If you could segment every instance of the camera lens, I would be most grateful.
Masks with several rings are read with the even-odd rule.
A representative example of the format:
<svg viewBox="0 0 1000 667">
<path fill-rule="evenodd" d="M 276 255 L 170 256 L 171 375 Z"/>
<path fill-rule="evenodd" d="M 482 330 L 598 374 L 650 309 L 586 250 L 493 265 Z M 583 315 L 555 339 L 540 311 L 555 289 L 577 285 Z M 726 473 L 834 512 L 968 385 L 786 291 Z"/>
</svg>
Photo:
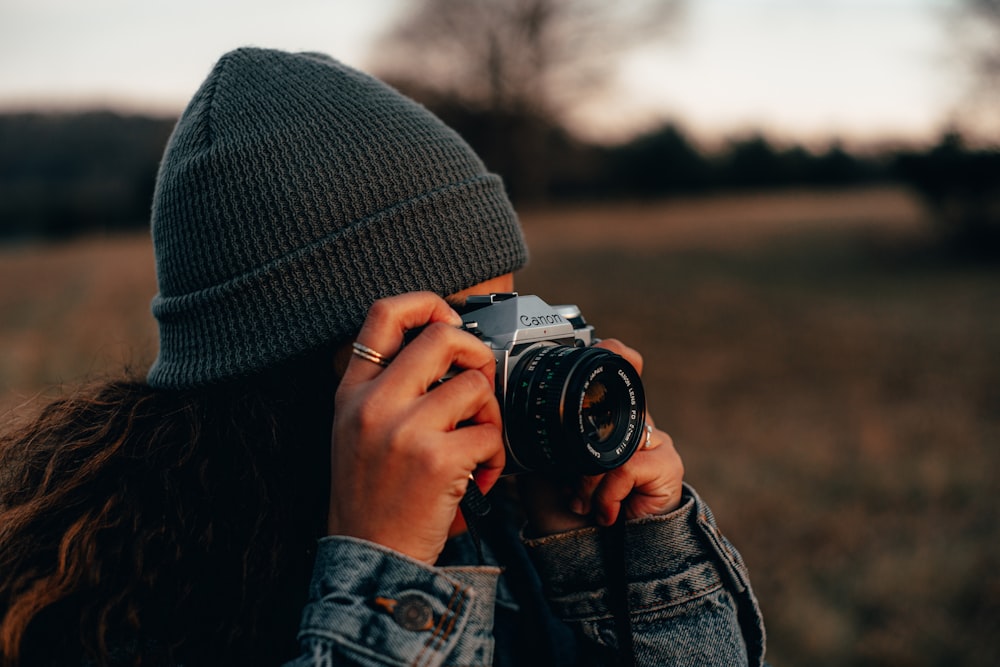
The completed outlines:
<svg viewBox="0 0 1000 667">
<path fill-rule="evenodd" d="M 620 356 L 602 348 L 547 345 L 525 353 L 508 377 L 506 403 L 504 416 L 509 456 L 515 466 L 525 470 L 560 470 L 583 474 L 598 474 L 622 465 L 632 456 L 641 440 L 645 411 L 644 393 L 639 374 L 631 364 Z"/>
</svg>

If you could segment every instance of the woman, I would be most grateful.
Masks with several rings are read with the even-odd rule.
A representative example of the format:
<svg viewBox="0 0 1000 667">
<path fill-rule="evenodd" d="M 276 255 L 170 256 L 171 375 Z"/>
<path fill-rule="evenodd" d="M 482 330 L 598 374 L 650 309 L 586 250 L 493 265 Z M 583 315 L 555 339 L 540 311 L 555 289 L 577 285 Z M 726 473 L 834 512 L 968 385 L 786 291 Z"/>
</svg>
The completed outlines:
<svg viewBox="0 0 1000 667">
<path fill-rule="evenodd" d="M 4 436 L 0 450 L 0 653 L 3 664 L 195 665 L 208 664 L 614 664 L 760 664 L 764 630 L 741 558 L 716 529 L 710 511 L 682 480 L 683 467 L 668 435 L 648 422 L 646 445 L 619 469 L 567 483 L 532 474 L 500 479 L 505 462 L 492 352 L 465 330 L 455 309 L 467 295 L 513 291 L 513 273 L 528 260 L 522 233 L 502 186 L 459 137 L 423 108 L 381 83 L 324 56 L 241 48 L 222 57 L 185 110 L 166 149 L 154 195 L 152 225 L 159 291 L 151 307 L 160 327 L 160 351 L 146 378 L 106 382 L 48 406 L 36 420 Z M 481 542 L 469 534 L 459 508 L 471 478 L 494 508 L 476 524 Z M 600 543 L 609 525 L 625 526 L 622 559 L 611 569 Z M 611 339 L 600 344 L 642 368 L 639 353 Z"/>
</svg>

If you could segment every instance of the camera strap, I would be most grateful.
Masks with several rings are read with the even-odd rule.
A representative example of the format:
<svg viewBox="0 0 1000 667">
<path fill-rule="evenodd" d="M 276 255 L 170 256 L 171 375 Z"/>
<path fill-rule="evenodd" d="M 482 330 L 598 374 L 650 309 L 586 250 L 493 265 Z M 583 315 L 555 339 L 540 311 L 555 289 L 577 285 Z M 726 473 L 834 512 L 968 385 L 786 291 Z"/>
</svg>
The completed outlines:
<svg viewBox="0 0 1000 667">
<path fill-rule="evenodd" d="M 459 507 L 465 521 L 469 535 L 474 543 L 480 565 L 485 564 L 480 527 L 482 519 L 489 513 L 491 508 L 489 502 L 483 495 L 474 479 L 470 473 L 466 490 L 459 503 Z"/>
<path fill-rule="evenodd" d="M 635 657 L 626 572 L 626 520 L 624 508 L 619 513 L 615 523 L 599 530 L 602 554 L 608 579 L 607 584 L 610 610 L 613 615 L 619 652 L 619 664 L 625 667 L 634 667 Z"/>
<path fill-rule="evenodd" d="M 635 657 L 626 572 L 626 519 L 624 511 L 620 511 L 615 523 L 599 530 L 601 550 L 608 578 L 607 583 L 610 609 L 615 623 L 615 632 L 618 642 L 618 662 L 623 667 L 635 667 Z M 482 541 L 481 530 L 485 525 L 484 521 L 491 509 L 490 503 L 483 495 L 478 486 L 470 474 L 470 479 L 459 506 L 465 520 L 468 533 L 474 544 L 480 565 L 485 563 Z"/>
</svg>

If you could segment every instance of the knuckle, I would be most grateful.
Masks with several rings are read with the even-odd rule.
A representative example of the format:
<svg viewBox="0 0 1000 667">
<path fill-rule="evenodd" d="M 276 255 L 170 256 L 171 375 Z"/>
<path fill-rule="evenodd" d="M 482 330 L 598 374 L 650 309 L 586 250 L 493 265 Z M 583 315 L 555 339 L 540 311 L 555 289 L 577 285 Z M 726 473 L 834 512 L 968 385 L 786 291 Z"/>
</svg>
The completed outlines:
<svg viewBox="0 0 1000 667">
<path fill-rule="evenodd" d="M 458 407 L 465 417 L 471 416 L 485 407 L 490 400 L 495 400 L 493 389 L 485 375 L 477 370 L 466 370 L 450 378 L 444 385 L 436 391 L 440 392 L 440 400 Z"/>
<path fill-rule="evenodd" d="M 463 366 L 474 365 L 483 366 L 495 364 L 495 360 L 489 348 L 471 335 L 443 322 L 435 322 L 428 325 L 421 334 L 427 344 L 435 348 L 449 351 L 453 358 L 461 357 Z"/>
<path fill-rule="evenodd" d="M 367 317 L 367 324 L 374 328 L 379 328 L 389 324 L 392 320 L 394 311 L 394 307 L 389 299 L 381 299 L 374 302 L 369 309 Z"/>
<path fill-rule="evenodd" d="M 387 445 L 386 449 L 386 453 L 391 456 L 395 457 L 407 455 L 407 450 L 412 448 L 412 439 L 408 437 L 406 430 L 401 428 L 396 428 L 391 431 L 386 441 Z"/>
<path fill-rule="evenodd" d="M 459 373 L 454 379 L 460 382 L 455 388 L 473 397 L 480 398 L 493 394 L 492 388 L 486 376 L 477 370 L 470 369 Z"/>
<path fill-rule="evenodd" d="M 668 433 L 663 431 L 659 431 L 659 434 L 662 440 L 662 444 L 667 446 L 669 449 L 674 450 L 674 442 L 672 437 Z"/>
<path fill-rule="evenodd" d="M 665 446 L 659 448 L 663 453 L 661 461 L 663 465 L 671 468 L 678 477 L 683 477 L 685 470 L 683 459 L 673 446 L 672 441 L 668 438 L 664 444 Z"/>
<path fill-rule="evenodd" d="M 454 329 L 446 324 L 441 322 L 433 322 L 425 327 L 421 334 L 428 342 L 438 346 L 452 345 L 451 339 Z"/>
<path fill-rule="evenodd" d="M 678 472 L 683 475 L 685 471 L 685 466 L 682 457 L 673 449 L 671 449 L 673 462 L 674 466 Z"/>
<path fill-rule="evenodd" d="M 424 458 L 424 464 L 429 475 L 436 480 L 441 480 L 450 478 L 453 467 L 451 457 L 447 455 L 444 447 L 435 447 L 428 450 Z"/>
<path fill-rule="evenodd" d="M 355 420 L 361 430 L 369 430 L 383 423 L 384 421 L 384 403 L 380 401 L 374 400 L 369 396 L 367 400 L 360 401 L 355 410 Z"/>
<path fill-rule="evenodd" d="M 401 437 L 401 442 L 397 443 L 395 451 L 405 451 L 408 463 L 422 479 L 441 479 L 446 475 L 448 468 L 448 459 L 446 449 L 430 439 L 415 439 L 407 437 Z"/>
<path fill-rule="evenodd" d="M 627 360 L 641 373 L 643 368 L 644 362 L 642 355 L 636 350 L 626 345 L 621 341 L 617 339 L 604 339 L 600 344 L 602 347 L 623 357 Z"/>
<path fill-rule="evenodd" d="M 631 355 L 624 355 L 632 364 L 641 375 L 644 367 L 644 358 L 639 352 L 631 348 L 627 348 Z"/>
<path fill-rule="evenodd" d="M 433 454 L 435 448 L 429 445 L 429 439 L 427 433 L 405 419 L 393 427 L 387 437 L 385 453 L 391 460 L 405 462 L 406 466 L 414 468 L 416 472 L 421 473 L 425 471 L 427 457 Z"/>
<path fill-rule="evenodd" d="M 618 339 L 612 338 L 607 338 L 601 340 L 597 345 L 597 347 L 603 348 L 616 353 L 620 353 L 625 346 Z"/>
</svg>

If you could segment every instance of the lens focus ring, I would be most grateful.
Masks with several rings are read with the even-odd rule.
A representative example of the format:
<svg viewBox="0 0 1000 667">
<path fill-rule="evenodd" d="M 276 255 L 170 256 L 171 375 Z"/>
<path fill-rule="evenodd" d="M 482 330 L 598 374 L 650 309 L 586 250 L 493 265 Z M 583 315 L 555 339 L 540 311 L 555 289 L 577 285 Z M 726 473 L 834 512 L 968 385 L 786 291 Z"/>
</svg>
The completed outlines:
<svg viewBox="0 0 1000 667">
<path fill-rule="evenodd" d="M 638 372 L 622 357 L 604 349 L 549 345 L 525 355 L 508 378 L 508 395 L 505 418 L 510 452 L 521 467 L 528 469 L 556 469 L 585 474 L 595 474 L 615 468 L 629 459 L 641 442 L 645 408 L 644 393 Z"/>
</svg>

